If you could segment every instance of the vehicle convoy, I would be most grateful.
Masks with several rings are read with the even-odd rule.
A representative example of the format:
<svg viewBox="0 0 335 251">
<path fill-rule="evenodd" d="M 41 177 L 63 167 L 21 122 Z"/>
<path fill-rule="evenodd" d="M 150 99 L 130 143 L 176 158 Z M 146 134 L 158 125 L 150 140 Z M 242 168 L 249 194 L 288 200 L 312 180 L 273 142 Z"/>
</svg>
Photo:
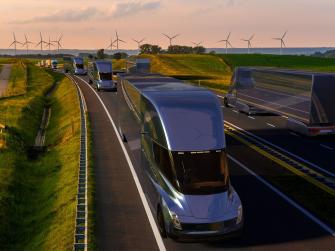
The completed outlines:
<svg viewBox="0 0 335 251">
<path fill-rule="evenodd" d="M 110 91 L 116 91 L 116 84 L 114 80 L 113 79 L 112 62 L 110 61 L 100 60 L 98 61 L 90 62 L 88 68 L 89 83 L 94 85 L 96 87 L 97 91 L 103 90 Z"/>
<path fill-rule="evenodd" d="M 118 74 L 118 128 L 123 141 L 127 142 L 141 183 L 158 226 L 162 237 L 168 236 L 180 240 L 196 240 L 219 239 L 239 236 L 243 227 L 244 219 L 242 205 L 239 197 L 230 182 L 223 122 L 223 116 L 220 103 L 216 96 L 208 90 L 185 84 L 178 80 L 156 74 L 132 73 Z"/>
<path fill-rule="evenodd" d="M 335 134 L 335 74 L 318 73 L 268 68 L 260 68 L 240 67 L 235 69 L 230 88 L 224 99 L 225 106 L 231 106 L 242 112 L 249 114 L 253 114 L 269 112 L 281 115 L 287 118 L 287 127 L 291 130 L 307 136 L 312 136 L 330 134 Z"/>
</svg>

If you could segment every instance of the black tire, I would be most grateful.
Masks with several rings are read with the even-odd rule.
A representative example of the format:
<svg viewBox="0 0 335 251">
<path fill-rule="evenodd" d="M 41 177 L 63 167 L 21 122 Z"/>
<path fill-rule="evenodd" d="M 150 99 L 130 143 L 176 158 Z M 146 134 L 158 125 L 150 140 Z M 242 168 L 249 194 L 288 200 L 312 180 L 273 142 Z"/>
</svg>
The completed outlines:
<svg viewBox="0 0 335 251">
<path fill-rule="evenodd" d="M 164 217 L 161 209 L 159 208 L 158 207 L 157 218 L 158 228 L 162 238 L 167 238 L 167 233 L 165 227 Z"/>
<path fill-rule="evenodd" d="M 228 101 L 226 97 L 224 97 L 223 102 L 225 107 L 228 108 L 229 106 Z"/>
</svg>

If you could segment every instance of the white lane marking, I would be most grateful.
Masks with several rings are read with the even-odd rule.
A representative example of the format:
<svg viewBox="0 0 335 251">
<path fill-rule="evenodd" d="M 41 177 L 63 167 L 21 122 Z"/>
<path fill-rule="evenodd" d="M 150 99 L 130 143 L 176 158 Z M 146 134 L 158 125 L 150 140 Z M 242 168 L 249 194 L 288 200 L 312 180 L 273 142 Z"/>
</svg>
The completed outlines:
<svg viewBox="0 0 335 251">
<path fill-rule="evenodd" d="M 269 126 L 275 128 L 276 126 L 270 123 L 265 123 Z"/>
<path fill-rule="evenodd" d="M 85 80 L 80 77 L 76 76 L 78 78 L 82 80 L 92 91 L 96 96 L 100 102 L 106 113 L 113 127 L 124 154 L 125 156 L 130 169 L 134 180 L 141 199 L 146 213 L 153 232 L 158 246 L 160 251 L 166 251 L 165 245 L 164 244 L 153 216 L 147 200 L 144 193 L 142 188 L 140 182 L 133 165 L 118 131 L 114 122 L 109 112 L 104 103 L 100 97 L 96 92 Z"/>
<path fill-rule="evenodd" d="M 284 115 L 280 116 L 286 119 L 288 119 L 290 118 Z"/>
<path fill-rule="evenodd" d="M 233 109 L 232 111 L 238 114 L 239 112 L 238 111 Z"/>
<path fill-rule="evenodd" d="M 255 118 L 251 116 L 248 116 L 248 118 L 255 120 Z"/>
<path fill-rule="evenodd" d="M 299 137 L 301 136 L 293 132 L 288 132 L 292 135 L 298 137 Z"/>
<path fill-rule="evenodd" d="M 294 207 L 308 218 L 318 225 L 324 230 L 334 237 L 335 237 L 335 230 L 320 220 L 297 203 L 291 199 L 286 195 L 282 192 L 273 186 L 268 182 L 259 176 L 254 172 L 247 167 L 236 159 L 230 155 L 227 157 L 237 164 L 255 178 L 275 193 L 281 197 L 281 198 Z"/>
<path fill-rule="evenodd" d="M 320 146 L 329 150 L 335 150 L 331 147 L 323 144 L 320 144 Z"/>
<path fill-rule="evenodd" d="M 295 154 L 288 151 L 283 148 L 268 141 L 256 135 L 237 126 L 225 120 L 224 122 L 238 130 L 239 130 L 248 135 L 259 140 L 260 141 L 280 150 L 280 151 L 284 152 L 289 155 L 299 160 L 304 162 L 317 169 L 335 178 L 335 173 L 333 173 L 301 157 Z"/>
</svg>

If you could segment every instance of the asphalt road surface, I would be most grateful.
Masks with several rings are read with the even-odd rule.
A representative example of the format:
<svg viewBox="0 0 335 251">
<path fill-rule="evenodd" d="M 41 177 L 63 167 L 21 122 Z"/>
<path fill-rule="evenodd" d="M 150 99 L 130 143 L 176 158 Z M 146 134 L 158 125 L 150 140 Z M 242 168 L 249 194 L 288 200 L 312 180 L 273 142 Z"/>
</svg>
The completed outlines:
<svg viewBox="0 0 335 251">
<path fill-rule="evenodd" d="M 97 242 L 99 250 L 206 250 L 211 249 L 242 250 L 334 250 L 335 244 L 335 238 L 321 226 L 309 217 L 307 212 L 302 209 L 298 210 L 294 204 L 289 202 L 285 196 L 279 194 L 259 180 L 261 177 L 251 175 L 246 168 L 256 165 L 264 165 L 268 164 L 261 157 L 250 153 L 250 149 L 238 142 L 228 140 L 228 153 L 239 161 L 230 160 L 230 168 L 232 183 L 240 196 L 245 210 L 245 230 L 241 240 L 197 243 L 181 243 L 165 238 L 162 247 L 161 238 L 154 235 L 155 231 L 145 210 L 143 201 L 137 188 L 129 166 L 108 116 L 115 120 L 116 95 L 112 92 L 101 92 L 97 94 L 105 106 L 105 110 L 94 92 L 85 81 L 75 78 L 85 97 L 92 127 L 97 209 L 96 212 Z M 238 123 L 238 119 L 233 111 L 224 109 L 226 118 Z M 261 124 L 265 120 L 250 119 L 246 116 L 238 125 L 244 125 L 245 120 L 251 123 L 257 122 Z M 267 139 L 272 140 L 270 133 L 263 133 Z M 254 130 L 252 126 L 250 130 L 259 134 L 262 130 Z M 291 136 L 294 140 L 299 141 L 295 136 Z"/>
<path fill-rule="evenodd" d="M 8 64 L 4 64 L 2 67 L 2 69 L 0 75 L 0 97 L 4 94 L 6 90 L 8 85 L 8 81 L 10 76 L 11 70 L 12 65 Z"/>
</svg>

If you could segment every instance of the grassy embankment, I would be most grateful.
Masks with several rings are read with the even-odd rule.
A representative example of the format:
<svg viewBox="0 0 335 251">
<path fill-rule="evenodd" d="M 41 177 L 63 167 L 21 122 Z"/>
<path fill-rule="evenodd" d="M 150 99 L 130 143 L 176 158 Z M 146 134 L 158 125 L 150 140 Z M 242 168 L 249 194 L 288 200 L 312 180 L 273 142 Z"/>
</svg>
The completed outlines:
<svg viewBox="0 0 335 251">
<path fill-rule="evenodd" d="M 151 59 L 152 68 L 152 72 L 156 72 L 190 82 L 211 88 L 217 89 L 222 91 L 226 90 L 230 81 L 231 69 L 224 63 L 220 57 L 209 55 L 141 55 L 141 57 L 147 58 Z"/>
<path fill-rule="evenodd" d="M 25 63 L 21 60 L 18 60 L 17 62 L 12 65 L 9 81 L 5 96 L 9 97 L 14 96 L 22 95 L 26 93 L 27 87 L 27 71 Z"/>
<path fill-rule="evenodd" d="M 0 151 L 0 250 L 72 250 L 75 217 L 79 144 L 80 123 L 78 101 L 76 92 L 70 81 L 59 74 L 48 72 L 29 64 L 27 68 L 27 92 L 23 95 L 12 98 L 0 99 L 0 113 L 7 110 L 5 118 L 8 127 L 7 134 L 7 149 Z M 50 105 L 52 112 L 49 126 L 46 137 L 47 151 L 36 160 L 29 160 L 27 156 L 27 148 L 32 145 L 39 126 L 45 104 Z M 56 81 L 60 81 L 59 85 L 48 99 L 44 95 Z"/>
<path fill-rule="evenodd" d="M 302 178 L 279 166 L 269 160 L 269 169 L 265 171 L 268 173 L 264 177 L 281 190 L 323 220 L 335 227 L 335 198 L 331 195 L 308 182 Z M 232 69 L 237 66 L 252 66 L 275 67 L 306 70 L 312 71 L 335 72 L 335 59 L 327 59 L 302 56 L 286 56 L 264 55 L 216 55 L 215 57 L 222 59 L 223 69 L 228 65 Z M 206 65 L 198 62 L 207 59 L 204 56 L 170 55 L 161 55 L 159 56 L 149 56 L 152 60 L 152 68 L 153 72 L 159 72 L 166 75 L 175 76 L 183 79 L 184 75 L 188 76 L 197 75 L 199 71 L 204 78 L 213 76 L 212 69 L 209 69 L 212 61 Z M 226 90 L 226 83 L 223 82 L 224 87 L 217 88 L 220 90 Z M 231 71 L 227 71 L 222 74 L 231 74 Z"/>
</svg>

